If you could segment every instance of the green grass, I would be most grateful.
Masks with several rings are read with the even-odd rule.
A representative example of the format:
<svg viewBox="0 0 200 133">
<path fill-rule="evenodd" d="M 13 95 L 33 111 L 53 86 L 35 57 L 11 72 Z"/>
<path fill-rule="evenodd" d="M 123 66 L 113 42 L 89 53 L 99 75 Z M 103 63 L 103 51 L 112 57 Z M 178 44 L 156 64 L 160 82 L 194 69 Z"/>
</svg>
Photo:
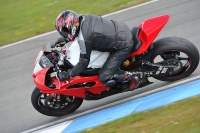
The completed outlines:
<svg viewBox="0 0 200 133">
<path fill-rule="evenodd" d="M 53 30 L 54 30 L 54 22 L 59 13 L 60 13 L 64 10 L 73 10 L 80 14 L 89 14 L 102 15 L 111 12 L 138 4 L 148 1 L 149 0 L 97 0 L 99 1 L 91 0 L 0 0 L 0 46 L 29 37 Z"/>
<path fill-rule="evenodd" d="M 200 133 L 200 96 L 196 96 L 170 105 L 159 108 L 152 110 L 135 114 L 122 118 L 113 122 L 108 123 L 99 127 L 82 132 L 83 133 Z"/>
</svg>

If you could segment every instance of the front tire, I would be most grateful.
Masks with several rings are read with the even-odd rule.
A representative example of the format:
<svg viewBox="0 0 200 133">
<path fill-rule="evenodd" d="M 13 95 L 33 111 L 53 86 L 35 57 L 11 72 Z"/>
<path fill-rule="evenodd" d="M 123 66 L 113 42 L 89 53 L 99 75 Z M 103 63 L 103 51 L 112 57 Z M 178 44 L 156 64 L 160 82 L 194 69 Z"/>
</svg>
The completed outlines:
<svg viewBox="0 0 200 133">
<path fill-rule="evenodd" d="M 41 93 L 40 91 L 41 90 L 36 87 L 33 91 L 32 93 L 31 100 L 33 107 L 39 112 L 45 115 L 52 116 L 62 116 L 73 112 L 78 109 L 81 105 L 83 101 L 83 99 L 81 98 L 74 97 L 62 95 L 59 96 L 61 97 L 60 101 L 56 101 L 48 94 Z"/>
<path fill-rule="evenodd" d="M 154 76 L 156 79 L 164 81 L 173 81 L 181 79 L 186 77 L 193 73 L 197 67 L 199 63 L 199 52 L 195 45 L 189 41 L 185 39 L 178 37 L 167 37 L 158 40 L 153 43 L 153 54 L 151 60 L 151 62 L 156 63 L 155 61 L 158 56 L 160 56 L 160 59 L 164 60 L 169 59 L 177 59 L 182 62 L 183 64 L 183 66 L 182 70 L 178 73 L 174 75 L 166 76 Z M 180 57 L 182 56 L 187 56 L 185 57 Z M 186 62 L 187 63 L 183 63 L 184 62 L 182 61 Z"/>
</svg>

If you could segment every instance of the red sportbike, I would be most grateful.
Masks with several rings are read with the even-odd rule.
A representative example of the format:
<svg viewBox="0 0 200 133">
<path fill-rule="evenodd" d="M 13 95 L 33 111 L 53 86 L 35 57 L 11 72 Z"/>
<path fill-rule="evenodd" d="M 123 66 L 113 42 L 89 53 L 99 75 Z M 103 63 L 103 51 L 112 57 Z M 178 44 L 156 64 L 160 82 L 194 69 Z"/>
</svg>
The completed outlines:
<svg viewBox="0 0 200 133">
<path fill-rule="evenodd" d="M 39 112 L 45 115 L 54 116 L 62 116 L 73 112 L 79 108 L 84 100 L 96 100 L 119 93 L 133 90 L 151 84 L 148 80 L 148 77 L 152 77 L 164 81 L 174 81 L 189 76 L 197 67 L 199 63 L 199 53 L 194 44 L 187 40 L 179 37 L 168 37 L 153 41 L 169 19 L 169 15 L 163 15 L 153 18 L 147 19 L 136 27 L 131 28 L 134 43 L 134 47 L 131 52 L 124 61 L 119 69 L 132 72 L 135 71 L 141 71 L 145 73 L 146 77 L 142 80 L 137 88 L 133 81 L 131 82 L 117 83 L 115 86 L 111 87 L 104 86 L 98 79 L 98 73 L 104 63 L 109 55 L 109 52 L 92 51 L 89 65 L 85 71 L 79 75 L 66 81 L 59 81 L 56 73 L 59 71 L 66 71 L 74 66 L 78 63 L 80 52 L 78 42 L 74 41 L 71 45 L 64 48 L 57 46 L 48 51 L 46 47 L 41 50 L 36 60 L 33 74 L 34 82 L 36 86 L 32 93 L 31 99 L 33 107 Z"/>
</svg>

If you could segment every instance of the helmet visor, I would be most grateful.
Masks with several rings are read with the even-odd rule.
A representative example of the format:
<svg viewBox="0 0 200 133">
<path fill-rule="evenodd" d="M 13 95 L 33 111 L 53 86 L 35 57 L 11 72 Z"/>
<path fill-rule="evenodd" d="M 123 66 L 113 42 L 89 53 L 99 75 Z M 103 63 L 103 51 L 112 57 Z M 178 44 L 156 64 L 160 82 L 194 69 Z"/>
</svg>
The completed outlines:
<svg viewBox="0 0 200 133">
<path fill-rule="evenodd" d="M 62 28 L 61 32 L 60 30 L 60 35 L 64 37 L 64 38 L 68 38 L 68 34 L 70 34 L 69 30 L 65 27 L 66 28 Z"/>
</svg>

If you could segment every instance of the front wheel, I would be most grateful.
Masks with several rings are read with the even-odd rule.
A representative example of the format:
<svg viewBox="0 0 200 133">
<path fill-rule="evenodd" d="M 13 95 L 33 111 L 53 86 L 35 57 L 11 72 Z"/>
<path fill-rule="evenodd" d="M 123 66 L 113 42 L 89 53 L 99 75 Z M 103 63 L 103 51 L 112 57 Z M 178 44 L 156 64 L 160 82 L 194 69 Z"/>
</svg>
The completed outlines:
<svg viewBox="0 0 200 133">
<path fill-rule="evenodd" d="M 153 55 L 150 62 L 155 63 L 166 60 L 173 59 L 179 60 L 182 64 L 182 70 L 178 73 L 173 75 L 163 76 L 154 76 L 156 79 L 164 81 L 173 81 L 181 79 L 186 77 L 193 73 L 197 67 L 199 63 L 199 52 L 195 45 L 189 41 L 185 39 L 178 37 L 167 37 L 158 40 L 153 43 Z"/>
<path fill-rule="evenodd" d="M 52 116 L 62 116 L 73 112 L 78 109 L 81 105 L 83 101 L 83 99 L 81 98 L 73 97 L 71 96 L 59 95 L 59 100 L 55 97 L 57 97 L 57 95 L 51 96 L 53 95 L 41 93 L 40 90 L 41 89 L 35 88 L 32 93 L 31 100 L 33 107 L 39 112 L 45 115 Z"/>
</svg>

